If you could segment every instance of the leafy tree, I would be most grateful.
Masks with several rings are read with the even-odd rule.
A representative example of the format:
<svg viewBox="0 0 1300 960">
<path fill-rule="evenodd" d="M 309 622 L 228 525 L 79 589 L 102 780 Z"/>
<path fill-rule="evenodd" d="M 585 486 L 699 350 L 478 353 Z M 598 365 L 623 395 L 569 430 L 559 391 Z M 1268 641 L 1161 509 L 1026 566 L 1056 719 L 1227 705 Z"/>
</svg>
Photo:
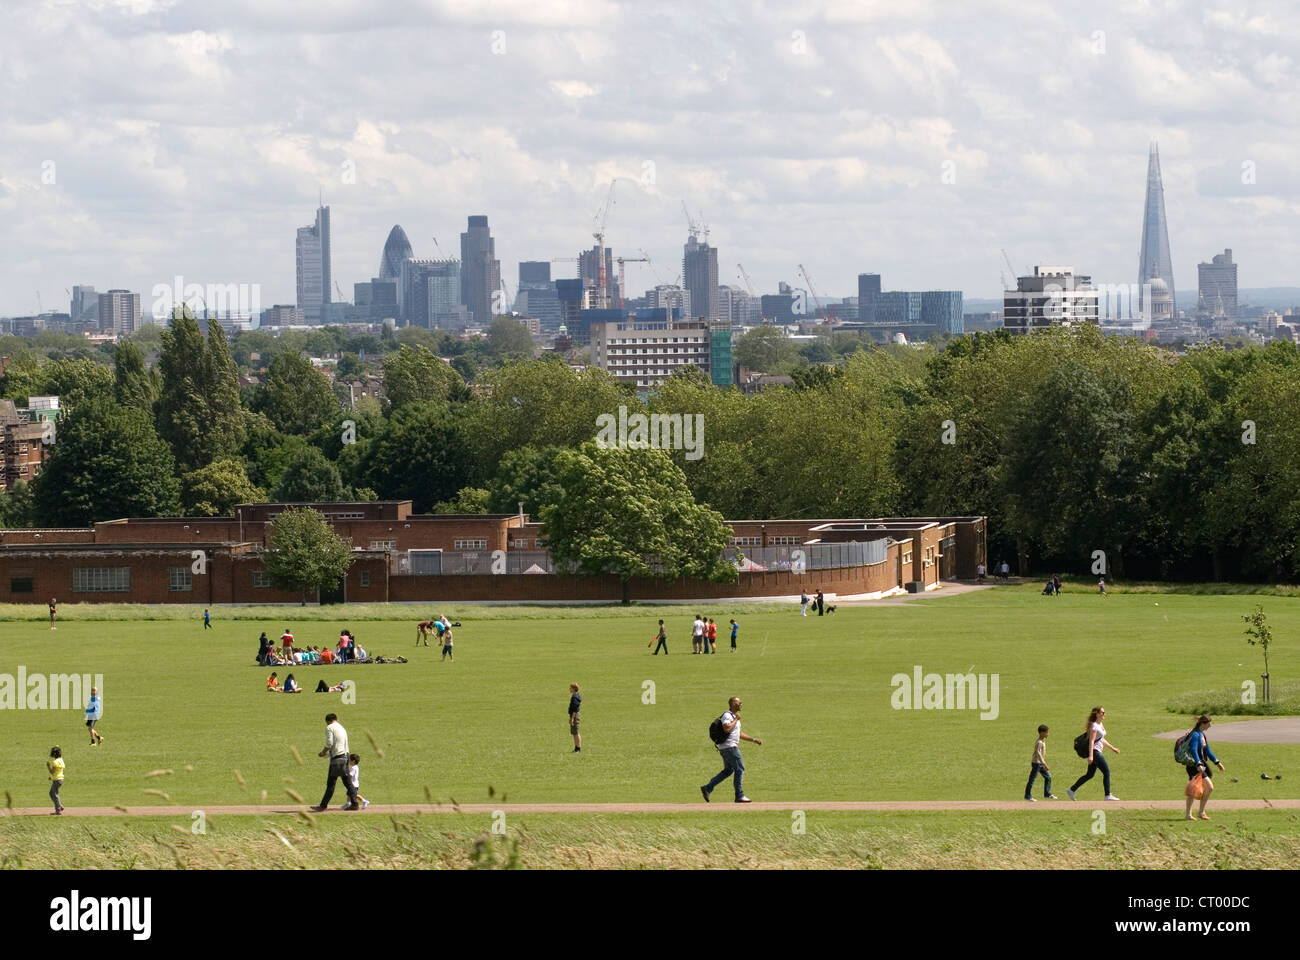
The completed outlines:
<svg viewBox="0 0 1300 960">
<path fill-rule="evenodd" d="M 433 506 L 432 513 L 440 515 L 455 515 L 460 514 L 479 515 L 488 513 L 489 492 L 485 489 L 472 487 L 464 487 L 450 500 L 438 502 Z"/>
<path fill-rule="evenodd" d="M 277 499 L 282 502 L 336 502 L 346 499 L 347 495 L 338 470 L 317 448 L 305 447 L 289 459 L 277 492 Z"/>
<path fill-rule="evenodd" d="M 113 372 L 109 367 L 98 361 L 85 358 L 61 358 L 40 362 L 34 354 L 27 352 L 17 357 L 11 366 L 5 384 L 5 396 L 22 404 L 31 396 L 55 395 L 60 397 L 62 407 L 71 408 L 86 400 L 111 396 L 113 387 Z"/>
<path fill-rule="evenodd" d="M 487 340 L 491 351 L 499 357 L 520 356 L 531 358 L 534 353 L 534 340 L 525 325 L 509 317 L 497 316 L 492 319 L 487 331 Z"/>
<path fill-rule="evenodd" d="M 623 604 L 630 603 L 630 582 L 633 577 L 694 577 L 720 582 L 735 581 L 737 569 L 721 556 L 731 534 L 720 513 L 693 501 L 683 473 L 663 450 L 601 449 L 591 440 L 576 450 L 564 450 L 557 458 L 557 469 L 564 494 L 559 502 L 542 508 L 544 529 L 552 559 L 560 566 L 574 564 L 579 575 L 613 574 L 621 579 Z"/>
<path fill-rule="evenodd" d="M 237 504 L 263 502 L 266 498 L 265 491 L 249 482 L 242 461 L 232 458 L 217 461 L 181 477 L 181 501 L 187 516 L 231 516 Z"/>
<path fill-rule="evenodd" d="M 515 513 L 523 503 L 523 511 L 533 517 L 540 516 L 541 507 L 558 502 L 563 493 L 558 478 L 556 459 L 563 448 L 553 446 L 540 448 L 526 445 L 503 454 L 496 475 L 489 485 L 488 513 Z"/>
<path fill-rule="evenodd" d="M 61 424 L 52 455 L 33 484 L 38 517 L 45 526 L 83 526 L 99 520 L 127 517 L 152 517 L 174 515 L 179 511 L 179 484 L 175 478 L 173 456 L 157 435 L 149 415 L 139 409 L 119 406 L 107 397 L 77 405 Z"/>
<path fill-rule="evenodd" d="M 471 456 L 465 437 L 464 419 L 454 417 L 448 405 L 426 402 L 404 406 L 395 412 L 383 431 L 368 447 L 362 477 L 385 499 L 411 499 L 415 513 L 424 513 L 431 509 L 434 503 L 452 498 L 470 480 Z"/>
<path fill-rule="evenodd" d="M 265 569 L 276 587 L 301 591 L 304 606 L 309 592 L 331 589 L 345 578 L 352 561 L 351 542 L 337 535 L 321 513 L 311 508 L 292 508 L 284 511 L 271 522 L 267 548 L 258 551 Z"/>
<path fill-rule="evenodd" d="M 177 309 L 170 328 L 162 332 L 159 368 L 162 379 L 162 388 L 157 407 L 158 432 L 171 445 L 178 467 L 188 473 L 234 454 L 240 447 L 244 422 L 240 402 L 236 370 L 220 322 L 208 320 L 208 336 L 205 340 L 191 311 L 186 307 Z"/>
<path fill-rule="evenodd" d="M 1252 614 L 1242 616 L 1242 620 L 1248 624 L 1245 632 L 1247 642 L 1252 646 L 1259 646 L 1263 654 L 1264 662 L 1264 701 L 1269 703 L 1270 695 L 1270 674 L 1268 662 L 1268 655 L 1272 640 L 1272 634 L 1261 606 L 1257 605 Z"/>
<path fill-rule="evenodd" d="M 133 339 L 121 339 L 116 345 L 114 371 L 114 396 L 118 404 L 140 409 L 152 414 L 161 384 L 157 373 L 146 369 L 143 352 Z"/>
<path fill-rule="evenodd" d="M 255 396 L 252 409 L 266 416 L 278 430 L 286 434 L 306 435 L 326 424 L 333 425 L 339 423 L 341 411 L 327 377 L 313 366 L 310 360 L 300 355 L 282 354 L 271 360 L 262 386 Z"/>
<path fill-rule="evenodd" d="M 39 525 L 33 491 L 28 483 L 20 479 L 16 481 L 9 492 L 0 496 L 0 526 L 7 528 L 29 528 Z"/>
<path fill-rule="evenodd" d="M 384 376 L 385 394 L 392 409 L 396 410 L 413 403 L 424 401 L 448 401 L 463 384 L 459 375 L 446 363 L 423 346 L 414 348 L 403 346 L 384 359 Z"/>
<path fill-rule="evenodd" d="M 754 371 L 759 371 L 771 374 L 786 374 L 799 365 L 800 359 L 797 346 L 786 335 L 782 328 L 769 325 L 762 325 L 753 328 L 740 336 L 736 341 L 733 350 L 733 362 Z"/>
</svg>

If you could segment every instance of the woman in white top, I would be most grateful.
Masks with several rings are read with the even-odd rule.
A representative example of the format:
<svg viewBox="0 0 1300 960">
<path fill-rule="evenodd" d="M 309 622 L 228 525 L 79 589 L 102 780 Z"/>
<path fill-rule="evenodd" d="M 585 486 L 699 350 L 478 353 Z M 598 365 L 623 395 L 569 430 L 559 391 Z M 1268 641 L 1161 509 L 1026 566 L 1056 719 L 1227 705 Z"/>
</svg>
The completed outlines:
<svg viewBox="0 0 1300 960">
<path fill-rule="evenodd" d="M 1102 723 L 1105 713 L 1105 709 L 1099 706 L 1091 710 L 1086 729 L 1090 762 L 1086 773 L 1079 778 L 1071 788 L 1067 789 L 1067 793 L 1071 800 L 1076 799 L 1075 793 L 1082 784 L 1092 779 L 1098 769 L 1102 772 L 1106 800 L 1119 800 L 1111 792 L 1110 771 L 1103 754 L 1103 748 L 1109 748 L 1118 755 L 1120 751 L 1106 740 L 1106 731 Z"/>
</svg>

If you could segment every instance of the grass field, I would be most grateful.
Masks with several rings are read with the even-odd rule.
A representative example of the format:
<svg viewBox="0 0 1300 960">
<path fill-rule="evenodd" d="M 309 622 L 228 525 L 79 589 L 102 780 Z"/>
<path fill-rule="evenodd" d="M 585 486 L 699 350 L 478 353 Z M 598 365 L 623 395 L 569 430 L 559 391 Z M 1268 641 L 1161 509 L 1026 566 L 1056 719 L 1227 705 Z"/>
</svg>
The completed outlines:
<svg viewBox="0 0 1300 960">
<path fill-rule="evenodd" d="M 1059 796 L 1084 767 L 1069 745 L 1094 703 L 1106 705 L 1115 793 L 1125 799 L 1177 799 L 1186 780 L 1169 743 L 1152 735 L 1185 725 L 1166 705 L 1178 696 L 1258 680 L 1262 659 L 1242 638 L 1241 615 L 1262 602 L 1278 640 L 1270 655 L 1274 686 L 1300 674 L 1300 597 L 1129 593 L 1042 598 L 1034 585 L 890 605 L 841 608 L 834 617 L 800 618 L 790 608 L 759 604 L 701 608 L 720 623 L 719 657 L 689 655 L 689 607 L 569 608 L 444 607 L 459 621 L 455 662 L 440 662 L 436 649 L 411 646 L 423 608 L 352 608 L 278 608 L 259 621 L 248 608 L 214 610 L 214 629 L 203 631 L 200 610 L 183 619 L 90 620 L 65 607 L 57 632 L 34 618 L 0 623 L 0 672 L 103 674 L 105 745 L 88 746 L 79 709 L 3 711 L 0 786 L 12 807 L 47 805 L 44 759 L 53 743 L 65 748 L 68 806 L 282 804 L 295 794 L 316 803 L 324 783 L 323 714 L 337 711 L 362 759 L 362 793 L 379 803 L 437 800 L 524 802 L 699 801 L 698 787 L 721 766 L 705 730 L 733 692 L 745 700 L 744 729 L 765 745 L 745 745 L 746 793 L 760 801 L 1016 799 L 1022 795 L 1037 724 L 1051 725 L 1048 756 Z M 824 849 L 808 864 L 887 841 L 893 825 L 919 832 L 887 866 L 934 865 L 936 838 L 949 836 L 959 864 L 1002 847 L 973 814 L 827 815 Z M 291 627 L 302 643 L 329 643 L 349 624 L 372 654 L 407 656 L 408 664 L 294 669 L 308 693 L 293 697 L 264 693 L 265 670 L 253 665 L 258 633 Z M 1296 797 L 1298 744 L 1221 744 L 1216 750 L 1229 768 L 1216 798 Z M 924 672 L 998 675 L 997 717 L 981 721 L 978 710 L 893 710 L 891 677 Z M 661 833 L 688 863 L 703 834 L 761 850 L 765 833 L 741 823 L 628 817 L 601 820 L 611 850 L 650 848 Z M 1015 832 L 1028 856 L 1099 857 L 1080 807 L 1078 823 L 1007 815 L 980 815 Z M 560 849 L 591 828 L 592 818 L 536 817 L 537 835 L 526 863 L 559 864 Z M 1267 833 L 1294 857 L 1300 827 L 1289 814 L 1233 813 L 1246 838 Z M 25 839 L 55 826 L 11 821 L 0 835 L 0 851 L 32 865 Z M 570 680 L 582 684 L 584 751 L 572 755 L 565 714 Z M 77 823 L 129 848 L 146 821 Z M 319 677 L 355 679 L 356 703 L 311 691 Z M 1134 856 L 1155 830 L 1133 812 L 1133 835 L 1109 838 Z M 670 655 L 653 658 L 646 646 L 661 615 L 668 622 Z M 477 832 L 457 827 L 445 850 L 452 864 Z M 739 654 L 727 653 L 723 625 L 734 615 L 742 624 Z M 229 818 L 285 851 L 259 818 Z M 398 862 L 377 836 L 374 863 Z M 437 834 L 439 818 L 426 816 L 411 828 Z M 1080 791 L 1089 802 L 1101 799 L 1100 777 Z M 788 816 L 772 825 L 790 843 Z"/>
</svg>

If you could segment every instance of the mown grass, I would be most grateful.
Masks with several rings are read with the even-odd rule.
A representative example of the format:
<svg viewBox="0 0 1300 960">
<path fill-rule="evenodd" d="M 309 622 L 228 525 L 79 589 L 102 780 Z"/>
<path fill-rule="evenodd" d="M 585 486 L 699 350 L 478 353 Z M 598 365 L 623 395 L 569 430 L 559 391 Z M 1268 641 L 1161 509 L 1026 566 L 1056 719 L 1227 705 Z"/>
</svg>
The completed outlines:
<svg viewBox="0 0 1300 960">
<path fill-rule="evenodd" d="M 1242 703 L 1243 692 L 1241 686 L 1184 694 L 1170 700 L 1166 706 L 1170 712 L 1194 716 L 1200 714 L 1242 716 L 1277 716 L 1300 715 L 1300 680 L 1290 680 L 1270 685 L 1271 702 Z"/>
<path fill-rule="evenodd" d="M 7 868 L 151 869 L 330 868 L 341 866 L 376 869 L 645 868 L 762 869 L 1293 869 L 1300 856 L 1300 825 L 1293 811 L 1218 812 L 1212 822 L 1185 822 L 1179 813 L 1107 810 L 1100 820 L 1087 805 L 1072 805 L 1050 813 L 807 813 L 801 834 L 792 813 L 644 815 L 508 815 L 503 836 L 492 833 L 493 820 L 486 815 L 318 816 L 208 816 L 205 835 L 195 835 L 188 817 L 67 820 L 14 818 L 0 832 L 0 861 Z"/>
</svg>

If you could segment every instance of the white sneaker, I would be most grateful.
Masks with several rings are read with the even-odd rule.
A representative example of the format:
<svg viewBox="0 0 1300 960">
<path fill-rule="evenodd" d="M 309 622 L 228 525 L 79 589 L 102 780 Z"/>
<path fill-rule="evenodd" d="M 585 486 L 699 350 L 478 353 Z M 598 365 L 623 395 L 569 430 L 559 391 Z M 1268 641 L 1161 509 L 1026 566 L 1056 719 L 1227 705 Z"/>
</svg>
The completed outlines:
<svg viewBox="0 0 1300 960">
<path fill-rule="evenodd" d="M 1067 788 L 1067 795 L 1072 801 L 1076 800 L 1075 791 L 1071 788 Z"/>
<path fill-rule="evenodd" d="M 1037 798 L 1030 796 L 1032 797 L 1026 797 L 1025 799 L 1029 802 L 1037 802 Z"/>
<path fill-rule="evenodd" d="M 1118 801 L 1120 798 L 1110 794 L 1107 794 L 1104 799 L 1107 801 Z"/>
<path fill-rule="evenodd" d="M 1050 795 L 1046 797 L 1046 799 L 1051 800 L 1057 800 L 1060 798 L 1055 795 Z"/>
<path fill-rule="evenodd" d="M 364 809 L 370 805 L 370 801 L 367 799 L 363 799 L 362 804 L 362 809 Z"/>
</svg>

